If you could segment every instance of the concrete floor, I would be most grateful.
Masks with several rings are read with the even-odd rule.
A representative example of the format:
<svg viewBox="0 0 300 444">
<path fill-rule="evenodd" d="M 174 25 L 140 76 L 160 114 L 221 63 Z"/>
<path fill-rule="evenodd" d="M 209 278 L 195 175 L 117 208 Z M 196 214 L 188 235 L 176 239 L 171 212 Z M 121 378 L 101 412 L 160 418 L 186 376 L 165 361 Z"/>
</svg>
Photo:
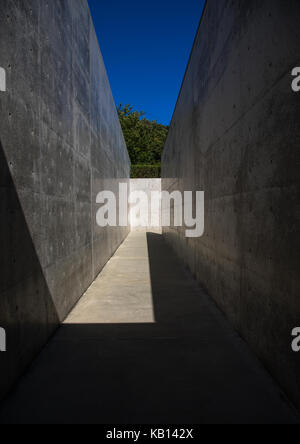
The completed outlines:
<svg viewBox="0 0 300 444">
<path fill-rule="evenodd" d="M 296 423 L 299 419 L 278 388 L 212 302 L 201 290 L 194 279 L 185 269 L 158 233 L 132 233 L 39 356 L 0 409 L 0 423 L 43 423 L 158 424 L 279 423 Z"/>
</svg>

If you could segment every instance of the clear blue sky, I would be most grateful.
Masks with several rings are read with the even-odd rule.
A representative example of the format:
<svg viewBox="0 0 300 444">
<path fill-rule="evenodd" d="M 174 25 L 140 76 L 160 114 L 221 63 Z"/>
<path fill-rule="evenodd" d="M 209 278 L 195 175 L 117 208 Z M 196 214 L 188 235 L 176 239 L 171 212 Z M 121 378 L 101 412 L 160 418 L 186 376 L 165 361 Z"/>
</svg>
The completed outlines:
<svg viewBox="0 0 300 444">
<path fill-rule="evenodd" d="M 116 104 L 132 104 L 136 109 L 145 111 L 149 120 L 156 120 L 161 123 L 169 124 L 172 116 L 197 29 L 206 0 L 154 0 L 147 2 L 132 0 L 89 0 L 90 7 Z"/>
</svg>

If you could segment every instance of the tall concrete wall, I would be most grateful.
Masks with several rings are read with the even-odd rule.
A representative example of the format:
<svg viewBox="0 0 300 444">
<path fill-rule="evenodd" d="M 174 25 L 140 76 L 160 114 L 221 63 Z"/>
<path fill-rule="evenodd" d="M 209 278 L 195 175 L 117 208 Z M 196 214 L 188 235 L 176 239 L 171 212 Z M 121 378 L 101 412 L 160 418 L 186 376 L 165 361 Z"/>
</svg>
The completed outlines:
<svg viewBox="0 0 300 444">
<path fill-rule="evenodd" d="M 86 0 L 1 0 L 0 23 L 0 65 L 6 72 L 6 92 L 0 92 L 0 195 L 0 325 L 7 331 L 7 353 L 0 353 L 0 396 L 5 393 L 94 279 L 128 233 L 128 228 L 112 228 L 102 229 L 96 226 L 96 194 L 104 189 L 117 190 L 119 181 L 129 181 L 130 163 L 102 58 Z"/>
<path fill-rule="evenodd" d="M 300 408 L 300 355 L 291 351 L 291 330 L 300 324 L 300 238 L 299 229 L 300 97 L 291 90 L 291 69 L 300 64 L 300 0 L 208 0 L 196 39 L 163 154 L 163 190 L 197 190 L 206 192 L 205 213 L 206 225 L 204 237 L 197 239 L 185 239 L 183 229 L 173 227 L 164 230 L 165 237 L 193 271 L 199 280 L 293 400 Z"/>
</svg>

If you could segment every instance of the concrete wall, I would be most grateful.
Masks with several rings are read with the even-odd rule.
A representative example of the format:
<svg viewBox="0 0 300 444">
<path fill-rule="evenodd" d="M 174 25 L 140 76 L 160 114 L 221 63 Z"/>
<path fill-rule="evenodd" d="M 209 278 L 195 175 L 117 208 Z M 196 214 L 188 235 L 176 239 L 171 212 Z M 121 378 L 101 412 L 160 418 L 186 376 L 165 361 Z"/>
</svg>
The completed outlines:
<svg viewBox="0 0 300 444">
<path fill-rule="evenodd" d="M 129 181 L 130 163 L 105 69 L 86 0 L 1 0 L 0 27 L 0 65 L 6 72 L 7 91 L 0 93 L 0 282 L 0 324 L 7 332 L 7 353 L 0 353 L 0 397 L 5 393 L 94 279 L 128 233 L 128 228 L 113 228 L 101 229 L 96 226 L 96 194 L 103 189 L 117 190 L 119 181 Z"/>
<path fill-rule="evenodd" d="M 163 190 L 197 190 L 206 192 L 205 214 L 206 222 L 205 235 L 199 239 L 185 239 L 183 229 L 164 229 L 165 237 L 195 274 L 199 280 L 293 400 L 300 408 L 300 355 L 291 351 L 291 330 L 300 324 L 300 236 L 299 231 L 300 97 L 291 90 L 291 68 L 300 65 L 300 1 L 294 0 L 208 0 L 202 21 L 197 35 L 163 155 Z"/>
<path fill-rule="evenodd" d="M 148 206 L 142 207 L 140 212 L 136 212 L 137 204 L 130 204 L 130 223 L 132 231 L 156 231 L 161 232 L 161 179 L 130 179 L 130 187 L 129 189 L 130 193 L 145 193 L 148 201 Z M 138 207 L 141 200 L 137 200 Z M 144 226 L 140 226 L 142 222 Z M 160 199 L 157 199 L 158 195 Z M 138 194 L 135 196 L 138 197 Z"/>
</svg>

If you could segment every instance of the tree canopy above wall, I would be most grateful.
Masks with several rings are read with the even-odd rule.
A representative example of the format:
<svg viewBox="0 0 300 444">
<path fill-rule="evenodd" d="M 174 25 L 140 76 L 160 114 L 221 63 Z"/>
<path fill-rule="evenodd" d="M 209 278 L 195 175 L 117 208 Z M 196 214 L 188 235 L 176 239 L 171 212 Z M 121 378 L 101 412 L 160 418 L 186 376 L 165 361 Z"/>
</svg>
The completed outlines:
<svg viewBox="0 0 300 444">
<path fill-rule="evenodd" d="M 161 157 L 168 132 L 169 127 L 158 123 L 157 121 L 151 121 L 146 118 L 144 111 L 135 111 L 133 106 L 120 104 L 118 108 L 118 112 L 121 125 L 124 135 L 132 165 L 131 177 L 136 178 L 143 178 L 160 177 L 161 165 Z"/>
</svg>

